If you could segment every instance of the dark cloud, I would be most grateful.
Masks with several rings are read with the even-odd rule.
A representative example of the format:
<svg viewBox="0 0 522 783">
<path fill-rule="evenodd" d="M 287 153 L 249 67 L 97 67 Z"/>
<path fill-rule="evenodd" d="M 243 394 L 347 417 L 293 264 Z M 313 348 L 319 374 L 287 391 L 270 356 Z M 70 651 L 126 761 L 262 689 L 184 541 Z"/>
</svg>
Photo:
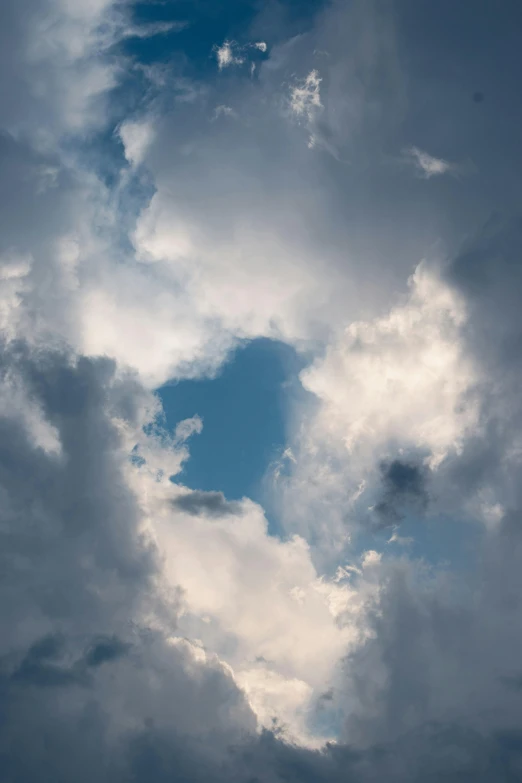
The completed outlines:
<svg viewBox="0 0 522 783">
<path fill-rule="evenodd" d="M 522 342 L 522 320 L 520 302 L 522 287 L 522 265 L 520 251 L 522 239 L 522 219 L 519 215 L 505 216 L 496 212 L 472 236 L 468 237 L 446 268 L 447 281 L 463 296 L 468 317 L 462 333 L 466 349 L 478 367 L 478 382 L 463 404 L 475 405 L 480 425 L 465 440 L 460 451 L 444 462 L 439 470 L 437 494 L 442 497 L 442 493 L 454 503 L 486 493 L 492 501 L 507 509 L 520 509 L 522 501 L 518 477 L 518 461 L 512 459 L 522 430 L 522 405 L 520 401 Z"/>
<path fill-rule="evenodd" d="M 14 671 L 11 676 L 12 682 L 41 687 L 63 687 L 74 684 L 79 684 L 83 682 L 83 673 L 80 667 L 70 666 L 61 662 L 56 662 L 61 656 L 66 639 L 56 633 L 45 637 L 32 645 L 18 667 Z"/>
<path fill-rule="evenodd" d="M 382 493 L 382 498 L 374 507 L 374 511 L 379 521 L 380 526 L 387 526 L 399 523 L 408 512 L 423 513 L 428 505 L 429 497 L 427 489 L 427 476 L 426 469 L 421 465 L 404 461 L 399 459 L 395 459 L 389 462 L 382 463 L 380 467 L 383 488 Z"/>
<path fill-rule="evenodd" d="M 117 661 L 120 658 L 128 653 L 130 645 L 113 636 L 114 637 L 103 637 L 96 640 L 87 652 L 84 659 L 86 666 L 95 668 L 105 663 Z"/>
<path fill-rule="evenodd" d="M 319 699 L 324 702 L 333 701 L 334 697 L 334 692 L 333 688 L 330 688 L 330 689 L 326 691 L 320 695 Z"/>
<path fill-rule="evenodd" d="M 188 514 L 195 515 L 205 514 L 212 517 L 221 517 L 231 515 L 235 515 L 241 513 L 241 504 L 235 501 L 227 501 L 222 492 L 207 492 L 196 490 L 179 496 L 172 501 L 173 506 Z"/>
<path fill-rule="evenodd" d="M 520 257 L 520 249 L 522 237 L 522 217 L 518 215 L 508 217 L 497 212 L 470 238 L 466 241 L 447 269 L 448 279 L 464 294 L 469 310 L 468 338 L 471 346 L 482 361 L 510 364 L 519 356 L 522 327 L 522 317 L 520 311 L 520 293 L 522 289 L 522 265 Z"/>
<path fill-rule="evenodd" d="M 128 461 L 112 417 L 138 411 L 134 379 L 116 378 L 112 361 L 79 359 L 57 352 L 33 351 L 22 343 L 2 347 L 0 373 L 0 393 L 14 398 L 21 388 L 55 430 L 61 451 L 47 451 L 35 443 L 23 414 L 0 415 L 0 554 L 2 577 L 0 615 L 0 778 L 21 783 L 48 781 L 91 780 L 93 775 L 100 781 L 152 780 L 133 768 L 130 737 L 150 720 L 176 746 L 182 735 L 205 740 L 207 770 L 223 756 L 228 745 L 255 728 L 255 721 L 241 694 L 227 673 L 218 664 L 195 666 L 188 651 L 170 647 L 163 632 L 148 630 L 143 619 L 150 611 L 162 613 L 161 598 L 152 591 L 156 568 L 156 553 L 139 532 L 140 511 L 123 475 Z M 169 634 L 176 618 L 169 609 Z M 202 751 L 194 749 L 193 764 Z"/>
<path fill-rule="evenodd" d="M 60 634 L 50 634 L 35 642 L 29 649 L 18 666 L 13 671 L 10 678 L 12 682 L 39 687 L 64 687 L 74 685 L 87 687 L 92 684 L 92 679 L 89 675 L 89 669 L 94 669 L 106 663 L 112 663 L 127 654 L 131 646 L 116 637 L 101 637 L 94 640 L 88 647 L 84 655 L 79 656 L 75 650 L 67 649 L 67 639 Z"/>
<path fill-rule="evenodd" d="M 410 495 L 416 497 L 422 497 L 425 495 L 424 480 L 422 471 L 417 465 L 409 464 L 398 459 L 396 459 L 391 462 L 381 466 L 382 475 L 385 483 L 391 491 L 401 495 Z"/>
</svg>

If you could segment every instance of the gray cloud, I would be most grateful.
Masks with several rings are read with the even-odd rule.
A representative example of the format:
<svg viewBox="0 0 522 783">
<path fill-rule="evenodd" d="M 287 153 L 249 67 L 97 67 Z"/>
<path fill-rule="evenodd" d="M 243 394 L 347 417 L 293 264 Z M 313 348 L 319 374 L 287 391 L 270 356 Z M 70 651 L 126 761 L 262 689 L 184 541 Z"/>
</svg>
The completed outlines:
<svg viewBox="0 0 522 783">
<path fill-rule="evenodd" d="M 83 655 L 71 660 L 71 650 L 67 648 L 67 639 L 62 635 L 55 633 L 46 636 L 32 644 L 20 663 L 11 674 L 10 678 L 12 682 L 30 686 L 43 687 L 92 686 L 93 682 L 88 670 L 93 669 L 107 663 L 112 663 L 128 653 L 130 645 L 115 637 L 99 637 L 93 640 Z"/>
<path fill-rule="evenodd" d="M 82 672 L 73 666 L 61 665 L 55 662 L 60 658 L 65 640 L 56 634 L 47 636 L 32 645 L 18 667 L 14 671 L 11 675 L 11 680 L 19 683 L 41 687 L 63 687 L 74 684 L 80 684 L 82 680 Z"/>
<path fill-rule="evenodd" d="M 189 514 L 194 515 L 204 514 L 214 517 L 221 517 L 240 513 L 241 509 L 241 504 L 234 501 L 227 501 L 222 492 L 206 492 L 196 490 L 180 495 L 172 501 L 173 506 Z"/>
<path fill-rule="evenodd" d="M 378 518 L 381 526 L 394 525 L 401 521 L 406 513 L 423 513 L 428 505 L 429 497 L 426 485 L 426 469 L 421 465 L 399 459 L 395 459 L 389 462 L 382 463 L 380 467 L 383 488 L 382 497 L 374 507 L 374 511 Z"/>
<path fill-rule="evenodd" d="M 123 656 L 127 654 L 130 648 L 129 644 L 123 642 L 115 636 L 110 637 L 103 637 L 96 639 L 87 652 L 85 656 L 85 662 L 86 666 L 96 668 L 102 664 L 116 661 Z"/>
<path fill-rule="evenodd" d="M 133 407 L 128 401 L 136 391 L 133 378 L 116 380 L 112 361 L 73 359 L 57 352 L 33 351 L 21 344 L 3 348 L 0 381 L 3 395 L 14 376 L 30 393 L 30 400 L 40 405 L 47 421 L 56 427 L 61 453 L 46 452 L 32 441 L 21 420 L 0 415 L 0 490 L 2 497 L 0 524 L 2 578 L 0 663 L 2 698 L 1 714 L 2 778 L 20 781 L 43 781 L 51 773 L 56 780 L 78 779 L 127 780 L 131 774 L 131 734 L 140 733 L 149 719 L 176 744 L 176 735 L 216 736 L 208 742 L 208 752 L 214 760 L 245 730 L 253 729 L 253 718 L 236 686 L 220 667 L 211 663 L 194 672 L 189 653 L 169 647 L 162 632 L 148 631 L 140 615 L 159 606 L 151 585 L 156 569 L 154 552 L 138 532 L 139 511 L 122 475 L 126 457 L 118 448 L 119 436 L 111 417 L 115 413 L 131 415 Z M 151 688 L 151 677 L 162 683 L 160 696 Z M 108 736 L 120 737 L 115 747 Z"/>
</svg>

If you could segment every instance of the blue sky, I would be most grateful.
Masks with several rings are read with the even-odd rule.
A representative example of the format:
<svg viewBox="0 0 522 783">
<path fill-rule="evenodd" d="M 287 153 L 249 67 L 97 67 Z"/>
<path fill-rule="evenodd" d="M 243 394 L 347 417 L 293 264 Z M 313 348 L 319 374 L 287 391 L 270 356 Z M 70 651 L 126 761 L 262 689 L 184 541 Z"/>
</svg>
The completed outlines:
<svg viewBox="0 0 522 783">
<path fill-rule="evenodd" d="M 422 783 L 427 780 L 515 783 L 521 779 L 521 460 L 522 223 L 521 70 L 522 9 L 516 0 L 495 4 L 479 0 L 267 0 L 3 0 L 0 17 L 0 779 L 14 783 L 160 783 L 167 782 Z"/>
<path fill-rule="evenodd" d="M 271 465 L 285 450 L 288 436 L 285 415 L 296 389 L 297 375 L 303 363 L 291 348 L 281 343 L 261 339 L 238 348 L 215 378 L 181 381 L 176 384 L 162 387 L 159 392 L 166 418 L 167 427 L 173 428 L 181 420 L 197 415 L 203 419 L 203 430 L 190 443 L 190 458 L 177 478 L 191 488 L 207 491 L 222 491 L 229 500 L 238 500 L 246 496 L 261 501 L 264 476 Z"/>
</svg>

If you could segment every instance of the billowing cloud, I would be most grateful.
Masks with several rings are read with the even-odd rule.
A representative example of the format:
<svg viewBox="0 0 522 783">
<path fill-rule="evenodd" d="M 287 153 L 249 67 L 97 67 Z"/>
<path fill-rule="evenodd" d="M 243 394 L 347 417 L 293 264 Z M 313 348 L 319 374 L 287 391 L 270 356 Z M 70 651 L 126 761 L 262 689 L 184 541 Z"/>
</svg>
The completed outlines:
<svg viewBox="0 0 522 783">
<path fill-rule="evenodd" d="M 334 2 L 298 12 L 276 4 L 217 25 L 200 3 L 180 21 L 163 2 L 145 8 L 110 0 L 7 0 L 0 11 L 0 564 L 0 779 L 8 781 L 209 781 L 404 783 L 432 779 L 515 782 L 521 775 L 520 645 L 521 501 L 519 123 L 519 11 L 506 6 L 487 18 L 472 4 Z M 191 442 L 205 430 L 198 412 L 168 428 L 156 390 L 164 382 L 215 376 L 237 345 L 260 337 L 281 339 L 301 354 L 300 390 L 286 413 L 288 440 L 273 461 L 269 524 L 261 503 L 181 484 Z M 476 164 L 474 185 L 451 176 L 465 159 Z M 402 156 L 420 176 L 404 176 Z"/>
<path fill-rule="evenodd" d="M 303 373 L 303 382 L 306 388 L 325 401 L 324 426 L 343 439 L 348 450 L 367 449 L 372 441 L 385 445 L 388 440 L 401 440 L 406 444 L 428 449 L 435 461 L 441 460 L 450 448 L 458 448 L 466 429 L 473 426 L 476 416 L 472 403 L 463 408 L 461 401 L 475 382 L 476 371 L 471 360 L 466 357 L 461 332 L 466 317 L 463 301 L 425 265 L 421 265 L 409 280 L 409 298 L 375 321 L 351 323 L 346 329 L 335 346 L 330 347 L 325 357 Z"/>
</svg>

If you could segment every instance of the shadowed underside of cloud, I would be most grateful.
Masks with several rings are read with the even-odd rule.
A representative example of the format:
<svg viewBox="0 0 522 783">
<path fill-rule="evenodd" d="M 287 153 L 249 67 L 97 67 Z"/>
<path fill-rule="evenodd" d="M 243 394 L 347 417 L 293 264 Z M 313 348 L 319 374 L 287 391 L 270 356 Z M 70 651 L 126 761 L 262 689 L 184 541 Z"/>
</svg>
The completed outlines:
<svg viewBox="0 0 522 783">
<path fill-rule="evenodd" d="M 426 480 L 425 471 L 422 466 L 408 463 L 399 459 L 395 459 L 389 463 L 383 463 L 380 467 L 382 476 L 383 492 L 382 498 L 374 507 L 374 511 L 380 521 L 380 525 L 385 526 L 394 525 L 401 521 L 405 513 L 415 511 L 422 514 L 428 505 L 428 494 L 425 484 Z"/>
<path fill-rule="evenodd" d="M 192 491 L 192 492 L 180 495 L 173 500 L 173 505 L 180 510 L 192 515 L 206 514 L 217 517 L 226 516 L 230 514 L 238 514 L 241 510 L 241 505 L 235 502 L 226 500 L 222 492 L 200 491 Z"/>
<path fill-rule="evenodd" d="M 133 379 L 117 381 L 111 362 L 72 359 L 59 354 L 33 353 L 24 345 L 3 348 L 2 393 L 14 396 L 13 383 L 29 386 L 45 420 L 54 427 L 59 449 L 51 452 L 33 444 L 23 410 L 18 418 L 1 416 L 0 481 L 3 499 L 1 527 L 3 579 L 1 653 L 2 685 L 2 778 L 15 780 L 74 779 L 126 780 L 131 773 L 116 769 L 129 763 L 121 748 L 131 735 L 158 721 L 164 728 L 185 714 L 175 733 L 202 734 L 229 732 L 227 714 L 245 714 L 223 745 L 236 739 L 253 723 L 247 706 L 226 671 L 213 663 L 203 666 L 167 640 L 176 624 L 175 611 L 164 631 L 158 623 L 163 610 L 152 589 L 156 568 L 154 550 L 139 531 L 139 513 L 125 479 L 125 453 L 118 450 L 121 437 L 112 417 L 129 416 L 135 391 Z M 150 677 L 162 683 L 162 697 L 153 696 Z M 219 706 L 212 729 L 211 702 Z M 32 741 L 41 735 L 42 743 Z"/>
</svg>

